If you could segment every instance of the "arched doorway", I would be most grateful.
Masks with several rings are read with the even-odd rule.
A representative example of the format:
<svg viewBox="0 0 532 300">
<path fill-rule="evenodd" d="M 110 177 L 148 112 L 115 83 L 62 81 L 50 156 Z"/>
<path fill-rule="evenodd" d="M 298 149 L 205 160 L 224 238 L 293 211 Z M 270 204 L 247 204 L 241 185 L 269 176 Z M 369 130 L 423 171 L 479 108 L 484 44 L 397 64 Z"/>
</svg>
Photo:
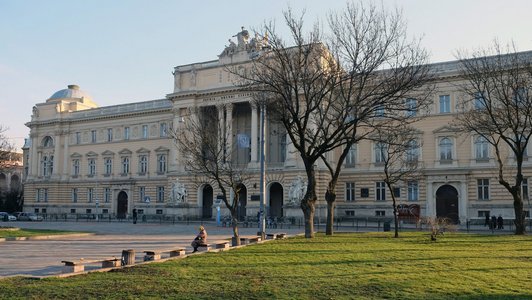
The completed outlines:
<svg viewBox="0 0 532 300">
<path fill-rule="evenodd" d="M 271 184 L 269 192 L 269 217 L 272 218 L 279 218 L 283 217 L 283 189 L 282 185 L 276 182 Z"/>
<path fill-rule="evenodd" d="M 443 185 L 437 190 L 436 195 L 436 216 L 442 218 L 448 218 L 452 222 L 456 224 L 459 222 L 458 205 L 458 192 L 453 186 L 449 185 Z"/>
<path fill-rule="evenodd" d="M 12 191 L 19 191 L 21 187 L 20 178 L 18 175 L 15 174 L 11 176 L 10 189 Z"/>
<path fill-rule="evenodd" d="M 202 194 L 202 218 L 205 219 L 211 219 L 212 217 L 213 196 L 213 189 L 210 185 L 206 185 L 203 187 Z"/>
<path fill-rule="evenodd" d="M 247 196 L 247 189 L 244 185 L 240 185 L 239 188 L 239 202 L 237 208 L 237 212 L 238 218 L 240 221 L 244 221 L 246 217 Z"/>
<path fill-rule="evenodd" d="M 125 191 L 121 191 L 118 195 L 117 202 L 117 218 L 120 219 L 125 219 L 127 214 L 128 208 L 128 197 L 126 192 Z"/>
</svg>

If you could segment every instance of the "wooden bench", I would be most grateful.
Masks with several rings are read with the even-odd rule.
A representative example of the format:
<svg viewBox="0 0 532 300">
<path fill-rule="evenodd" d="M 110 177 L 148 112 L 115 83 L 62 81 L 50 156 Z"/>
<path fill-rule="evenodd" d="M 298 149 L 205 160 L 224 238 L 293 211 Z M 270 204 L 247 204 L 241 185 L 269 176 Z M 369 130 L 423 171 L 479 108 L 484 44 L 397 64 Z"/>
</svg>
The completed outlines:
<svg viewBox="0 0 532 300">
<path fill-rule="evenodd" d="M 230 241 L 223 240 L 225 241 L 218 241 L 213 244 L 216 250 L 217 249 L 226 249 L 230 248 Z"/>
<path fill-rule="evenodd" d="M 288 234 L 284 233 L 276 233 L 276 239 L 282 239 L 286 238 L 286 235 Z"/>
<path fill-rule="evenodd" d="M 169 253 L 169 257 L 184 256 L 185 254 L 185 249 L 183 248 L 175 248 L 177 249 L 163 250 L 152 250 L 142 251 L 145 253 L 144 260 L 145 261 L 153 261 L 160 260 L 161 258 L 161 253 Z"/>
<path fill-rule="evenodd" d="M 101 263 L 101 267 L 104 268 L 118 267 L 121 266 L 121 258 L 112 257 L 114 258 L 97 259 L 91 260 L 80 259 L 79 261 L 61 261 L 64 265 L 61 273 L 70 273 L 83 272 L 85 269 L 85 265 L 92 264 Z"/>
<path fill-rule="evenodd" d="M 244 237 L 240 237 L 241 244 L 244 245 L 248 244 L 260 242 L 261 238 L 260 236 L 242 236 Z"/>
</svg>

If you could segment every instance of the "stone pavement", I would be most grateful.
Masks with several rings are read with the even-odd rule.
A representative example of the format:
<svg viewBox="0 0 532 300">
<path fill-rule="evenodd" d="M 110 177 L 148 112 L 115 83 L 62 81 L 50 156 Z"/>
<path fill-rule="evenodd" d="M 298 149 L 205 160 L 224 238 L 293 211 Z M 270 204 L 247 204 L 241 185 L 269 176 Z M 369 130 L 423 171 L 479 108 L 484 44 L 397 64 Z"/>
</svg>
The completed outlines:
<svg viewBox="0 0 532 300">
<path fill-rule="evenodd" d="M 183 224 L 164 224 L 114 222 L 110 223 L 104 222 L 15 222 L 8 225 L 23 228 L 68 230 L 75 231 L 93 232 L 97 235 L 77 237 L 64 237 L 60 236 L 45 240 L 10 241 L 0 242 L 0 277 L 16 275 L 30 275 L 39 276 L 61 274 L 62 260 L 70 260 L 106 258 L 115 256 L 120 257 L 123 249 L 135 249 L 137 260 L 142 260 L 143 251 L 181 247 L 191 250 L 190 243 L 197 233 L 199 223 Z M 215 222 L 204 222 L 208 235 L 208 240 L 213 241 L 230 238 L 232 234 L 232 227 L 217 227 Z M 271 229 L 266 232 L 285 232 L 290 235 L 301 233 L 303 229 L 293 228 L 291 229 Z M 239 228 L 240 235 L 253 235 L 257 234 L 257 227 L 252 228 Z"/>
</svg>

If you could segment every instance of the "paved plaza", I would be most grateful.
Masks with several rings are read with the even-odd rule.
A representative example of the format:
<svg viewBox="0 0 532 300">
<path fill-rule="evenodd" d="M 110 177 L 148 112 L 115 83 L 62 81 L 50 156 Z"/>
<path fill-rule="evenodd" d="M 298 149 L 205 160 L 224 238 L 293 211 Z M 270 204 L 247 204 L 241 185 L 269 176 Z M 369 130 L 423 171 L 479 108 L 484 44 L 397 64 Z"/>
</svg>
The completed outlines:
<svg viewBox="0 0 532 300">
<path fill-rule="evenodd" d="M 136 251 L 137 261 L 142 260 L 143 251 L 147 250 L 168 249 L 178 247 L 185 247 L 188 253 L 191 249 L 190 243 L 197 232 L 199 223 L 181 224 L 161 224 L 141 223 L 135 224 L 123 222 L 18 222 L 8 224 L 22 228 L 63 230 L 91 232 L 96 235 L 72 237 L 55 237 L 45 240 L 33 240 L 0 242 L 0 277 L 23 274 L 38 276 L 61 274 L 62 260 L 95 259 L 99 258 L 120 257 L 123 249 L 132 249 Z M 213 222 L 203 223 L 208 233 L 208 241 L 227 239 L 232 236 L 232 227 L 219 227 Z M 290 235 L 303 232 L 303 228 L 293 228 L 291 229 L 272 229 L 271 232 L 285 232 Z M 239 228 L 239 234 L 244 235 L 253 235 L 257 234 L 257 227 L 251 228 Z"/>
</svg>

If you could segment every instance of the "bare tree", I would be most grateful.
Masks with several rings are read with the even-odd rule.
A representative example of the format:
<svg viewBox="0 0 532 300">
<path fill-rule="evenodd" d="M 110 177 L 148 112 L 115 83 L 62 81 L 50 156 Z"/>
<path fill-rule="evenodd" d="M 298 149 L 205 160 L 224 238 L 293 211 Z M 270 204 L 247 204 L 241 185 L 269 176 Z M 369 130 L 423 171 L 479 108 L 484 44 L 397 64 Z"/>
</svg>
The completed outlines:
<svg viewBox="0 0 532 300">
<path fill-rule="evenodd" d="M 5 134 L 7 130 L 7 128 L 1 125 L 0 126 L 0 172 L 4 170 L 9 169 L 11 168 L 13 163 L 16 159 L 14 151 L 14 147 Z"/>
<path fill-rule="evenodd" d="M 269 39 L 270 49 L 253 61 L 250 72 L 237 74 L 244 79 L 246 87 L 260 94 L 266 94 L 270 100 L 268 110 L 282 122 L 293 145 L 303 161 L 307 177 L 307 191 L 300 204 L 305 218 L 305 237 L 313 237 L 313 223 L 316 200 L 316 163 L 323 159 L 331 176 L 326 193 L 328 208 L 327 234 L 332 234 L 333 215 L 336 196 L 335 188 L 342 166 L 351 146 L 371 132 L 375 127 L 402 114 L 396 112 L 406 110 L 405 98 L 425 83 L 429 73 L 425 64 L 427 56 L 416 42 L 410 44 L 406 40 L 405 27 L 398 13 L 390 14 L 373 6 L 366 9 L 360 5 L 348 5 L 345 14 L 331 15 L 328 23 L 331 33 L 329 37 L 323 37 L 319 25 L 315 25 L 309 33 L 304 32 L 303 17 L 296 18 L 290 9 L 285 14 L 285 22 L 290 32 L 292 45 L 288 45 L 271 24 L 266 24 L 264 29 Z M 339 148 L 343 149 L 338 157 L 332 158 L 328 153 Z M 421 98 L 411 109 L 416 109 L 423 102 Z M 381 111 L 386 111 L 389 117 L 383 120 Z"/>
<path fill-rule="evenodd" d="M 504 49 L 497 41 L 491 48 L 476 51 L 469 55 L 465 53 L 458 54 L 465 83 L 460 86 L 466 96 L 461 103 L 460 109 L 461 113 L 458 118 L 460 128 L 467 132 L 472 133 L 490 144 L 495 151 L 495 156 L 498 166 L 498 182 L 512 195 L 515 217 L 515 234 L 526 234 L 522 192 L 523 174 L 523 160 L 528 156 L 527 149 L 532 133 L 532 53 L 519 53 L 513 44 Z"/>
<path fill-rule="evenodd" d="M 379 158 L 383 166 L 383 179 L 390 193 L 392 199 L 395 230 L 394 235 L 397 239 L 399 236 L 398 227 L 398 208 L 397 199 L 395 191 L 401 183 L 406 184 L 410 181 L 418 179 L 420 174 L 419 165 L 419 151 L 421 144 L 419 140 L 420 132 L 413 128 L 399 125 L 395 128 L 379 132 L 375 139 L 376 145 L 376 154 Z"/>
<path fill-rule="evenodd" d="M 195 107 L 189 109 L 189 115 L 184 118 L 184 122 L 180 126 L 173 134 L 177 146 L 180 152 L 182 161 L 187 172 L 199 181 L 198 183 L 213 182 L 217 185 L 222 195 L 222 199 L 226 207 L 230 211 L 234 238 L 233 245 L 240 245 L 238 229 L 238 210 L 240 199 L 240 189 L 249 176 L 245 169 L 247 166 L 237 164 L 234 159 L 232 153 L 232 146 L 229 142 L 228 137 L 232 134 L 229 129 L 218 125 L 220 115 L 214 106 L 207 107 Z M 220 105 L 217 109 L 224 109 Z"/>
</svg>

